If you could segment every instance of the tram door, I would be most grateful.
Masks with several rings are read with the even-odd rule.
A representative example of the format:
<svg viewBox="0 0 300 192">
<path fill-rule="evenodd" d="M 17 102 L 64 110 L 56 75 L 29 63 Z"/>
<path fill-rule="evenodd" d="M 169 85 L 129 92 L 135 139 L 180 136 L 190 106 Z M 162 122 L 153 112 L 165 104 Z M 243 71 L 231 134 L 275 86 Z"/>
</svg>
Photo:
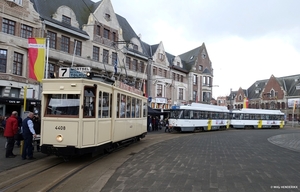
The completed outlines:
<svg viewBox="0 0 300 192">
<path fill-rule="evenodd" d="M 85 86 L 84 88 L 83 103 L 83 117 L 81 130 L 80 130 L 82 134 L 82 146 L 95 145 L 96 143 L 96 139 L 95 134 L 97 129 L 96 124 L 95 114 L 96 92 L 96 87 L 89 86 Z"/>
</svg>

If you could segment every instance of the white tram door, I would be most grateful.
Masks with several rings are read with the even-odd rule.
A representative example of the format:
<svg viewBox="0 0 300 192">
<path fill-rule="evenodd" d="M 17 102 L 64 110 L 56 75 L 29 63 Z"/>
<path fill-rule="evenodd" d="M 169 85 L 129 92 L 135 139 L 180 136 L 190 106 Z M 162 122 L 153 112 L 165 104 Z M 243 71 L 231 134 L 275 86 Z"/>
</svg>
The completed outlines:
<svg viewBox="0 0 300 192">
<path fill-rule="evenodd" d="M 94 145 L 100 145 L 111 141 L 112 111 L 112 91 L 111 87 L 110 87 L 105 84 L 103 85 L 98 83 L 97 87 L 93 86 L 94 87 L 86 86 L 84 87 L 83 108 L 82 128 L 81 132 L 82 136 L 82 147 Z"/>
</svg>

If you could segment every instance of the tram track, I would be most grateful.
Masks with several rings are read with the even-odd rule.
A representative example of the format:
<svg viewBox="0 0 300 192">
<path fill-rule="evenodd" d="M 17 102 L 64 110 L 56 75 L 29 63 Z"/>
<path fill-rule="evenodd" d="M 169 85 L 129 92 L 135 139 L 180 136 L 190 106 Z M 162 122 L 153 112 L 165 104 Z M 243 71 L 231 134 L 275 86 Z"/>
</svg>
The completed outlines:
<svg viewBox="0 0 300 192">
<path fill-rule="evenodd" d="M 94 191 L 99 191 L 118 167 L 135 154 L 151 145 L 170 139 L 183 136 L 182 134 L 178 134 L 168 134 L 148 135 L 146 139 L 130 145 L 127 147 L 121 147 L 115 150 L 111 153 L 93 157 L 83 157 L 65 162 L 62 158 L 58 158 L 55 156 L 51 156 L 25 164 L 25 165 L 8 170 L 0 173 L 1 180 L 0 183 L 0 191 L 6 192 L 15 191 L 49 191 L 47 192 L 63 191 L 73 189 L 73 191 L 86 191 L 87 187 Z M 183 134 L 187 136 L 191 134 Z"/>
</svg>

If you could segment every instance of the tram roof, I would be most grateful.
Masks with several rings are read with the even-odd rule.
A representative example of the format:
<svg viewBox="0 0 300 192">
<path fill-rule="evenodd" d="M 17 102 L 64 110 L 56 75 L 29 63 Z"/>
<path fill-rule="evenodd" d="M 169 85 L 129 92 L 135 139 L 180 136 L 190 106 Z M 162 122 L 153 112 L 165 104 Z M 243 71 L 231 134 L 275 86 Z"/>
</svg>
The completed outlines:
<svg viewBox="0 0 300 192">
<path fill-rule="evenodd" d="M 229 112 L 229 111 L 226 107 L 211 105 L 207 105 L 203 104 L 204 105 L 199 106 L 201 105 L 188 106 L 186 104 L 185 106 L 181 106 L 180 105 L 179 110 L 181 109 L 188 110 L 203 111 L 207 111 L 220 112 Z"/>
<path fill-rule="evenodd" d="M 233 110 L 232 113 L 241 113 L 256 114 L 271 114 L 280 115 L 284 115 L 284 113 L 279 110 L 275 110 L 261 109 L 256 109 L 242 108 L 244 109 L 237 110 Z"/>
</svg>

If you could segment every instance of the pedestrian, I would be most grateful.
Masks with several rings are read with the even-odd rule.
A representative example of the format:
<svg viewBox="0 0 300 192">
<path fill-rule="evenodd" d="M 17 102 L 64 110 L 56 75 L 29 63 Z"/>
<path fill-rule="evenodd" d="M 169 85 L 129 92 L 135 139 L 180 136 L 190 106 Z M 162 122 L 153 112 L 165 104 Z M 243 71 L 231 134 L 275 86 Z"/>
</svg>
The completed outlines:
<svg viewBox="0 0 300 192">
<path fill-rule="evenodd" d="M 29 112 L 27 117 L 23 120 L 22 125 L 22 133 L 24 140 L 24 145 L 22 153 L 22 159 L 24 160 L 28 157 L 29 161 L 30 160 L 36 159 L 33 156 L 33 148 L 32 141 L 33 143 L 33 138 L 36 138 L 36 134 L 34 129 L 34 125 L 32 120 L 34 116 L 34 114 L 33 112 Z"/>
<path fill-rule="evenodd" d="M 157 116 L 155 119 L 155 127 L 156 131 L 158 131 L 159 123 L 159 118 Z"/>
<path fill-rule="evenodd" d="M 33 119 L 34 129 L 36 134 L 39 135 L 40 135 L 41 127 L 41 122 L 39 117 L 38 114 L 35 114 Z M 36 145 L 37 151 L 40 152 L 40 139 L 38 138 L 34 140 L 34 142 Z M 33 149 L 34 151 L 34 146 Z"/>
<path fill-rule="evenodd" d="M 166 121 L 165 130 L 166 133 L 167 131 L 170 132 L 169 125 L 169 119 L 167 117 Z"/>
<path fill-rule="evenodd" d="M 6 154 L 6 158 L 14 158 L 16 155 L 13 154 L 13 152 L 15 141 L 14 137 L 18 132 L 18 122 L 17 117 L 18 113 L 15 111 L 13 111 L 11 115 L 11 116 L 6 119 L 6 123 L 4 133 L 4 135 L 7 139 Z"/>
</svg>

